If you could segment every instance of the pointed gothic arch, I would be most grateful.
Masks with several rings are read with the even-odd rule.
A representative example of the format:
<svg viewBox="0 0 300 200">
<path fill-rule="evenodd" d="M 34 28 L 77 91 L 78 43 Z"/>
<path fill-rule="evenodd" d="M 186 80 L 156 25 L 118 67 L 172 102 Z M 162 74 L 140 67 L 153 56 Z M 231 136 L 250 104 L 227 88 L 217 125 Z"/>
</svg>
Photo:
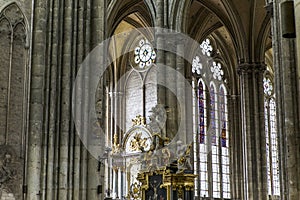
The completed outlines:
<svg viewBox="0 0 300 200">
<path fill-rule="evenodd" d="M 2 118 L 0 121 L 0 132 L 2 133 L 2 137 L 0 137 L 0 146 L 10 148 L 11 148 L 17 153 L 12 155 L 14 164 L 20 168 L 17 173 L 8 180 L 10 182 L 14 182 L 14 184 L 22 185 L 24 178 L 23 172 L 24 160 L 26 153 L 26 148 L 25 143 L 26 141 L 28 117 L 27 113 L 28 107 L 28 95 L 30 78 L 29 65 L 29 46 L 28 23 L 26 18 L 21 8 L 17 2 L 12 1 L 0 6 L 0 56 L 0 83 L 1 87 L 0 104 L 0 114 Z M 20 199 L 22 195 L 18 187 L 8 187 L 11 192 L 11 196 Z M 4 182 L 4 187 L 8 183 Z"/>
</svg>

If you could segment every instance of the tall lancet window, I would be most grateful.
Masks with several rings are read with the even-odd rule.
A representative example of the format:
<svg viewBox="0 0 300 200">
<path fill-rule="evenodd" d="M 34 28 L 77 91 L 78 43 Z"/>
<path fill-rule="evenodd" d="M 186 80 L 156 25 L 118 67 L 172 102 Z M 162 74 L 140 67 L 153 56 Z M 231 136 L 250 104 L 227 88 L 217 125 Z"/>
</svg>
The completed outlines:
<svg viewBox="0 0 300 200">
<path fill-rule="evenodd" d="M 200 197 L 212 197 L 218 199 L 230 199 L 230 173 L 229 150 L 228 110 L 227 101 L 227 90 L 225 85 L 223 82 L 224 71 L 220 62 L 206 62 L 203 60 L 207 57 L 196 56 L 193 60 L 192 66 L 194 94 L 194 144 L 194 164 L 195 174 L 199 175 L 195 183 L 195 194 Z M 202 54 L 208 57 L 211 56 L 213 49 L 208 38 L 200 46 Z"/>
<path fill-rule="evenodd" d="M 280 188 L 279 167 L 279 156 L 278 151 L 279 153 L 278 144 L 278 137 L 276 127 L 276 108 L 275 97 L 273 89 L 274 88 L 271 80 L 270 77 L 265 77 L 263 81 L 265 98 L 265 121 L 266 143 L 267 156 L 268 172 L 268 191 L 269 195 L 275 196 L 279 196 L 280 194 Z"/>
</svg>

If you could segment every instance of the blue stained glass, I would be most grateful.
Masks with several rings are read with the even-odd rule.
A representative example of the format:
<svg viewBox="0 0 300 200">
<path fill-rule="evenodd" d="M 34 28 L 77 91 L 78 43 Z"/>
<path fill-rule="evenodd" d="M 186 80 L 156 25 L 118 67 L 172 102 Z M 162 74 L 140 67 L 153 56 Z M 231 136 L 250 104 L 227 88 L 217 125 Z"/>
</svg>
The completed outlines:
<svg viewBox="0 0 300 200">
<path fill-rule="evenodd" d="M 201 82 L 199 82 L 198 97 L 199 114 L 199 142 L 200 144 L 204 144 L 205 142 L 205 131 L 204 129 L 205 125 L 204 120 L 204 94 L 203 83 Z"/>
<path fill-rule="evenodd" d="M 226 147 L 226 129 L 223 128 L 222 131 L 221 135 L 221 139 L 222 147 Z"/>
<path fill-rule="evenodd" d="M 216 135 L 214 134 L 212 134 L 212 139 L 211 140 L 213 141 L 211 141 L 213 145 L 216 145 Z"/>
<path fill-rule="evenodd" d="M 210 118 L 211 131 L 212 129 L 211 134 L 211 141 L 212 145 L 217 145 L 216 138 L 216 123 L 215 119 L 216 117 L 215 113 L 216 109 L 215 100 L 215 91 L 213 86 L 211 84 L 210 89 L 210 103 L 211 107 L 210 114 L 211 120 Z"/>
<path fill-rule="evenodd" d="M 220 101 L 221 107 L 220 105 L 222 127 L 220 128 L 222 128 L 221 135 L 221 143 L 222 147 L 226 147 L 227 146 L 226 143 L 226 138 L 227 140 L 226 133 L 226 115 L 225 100 L 225 96 L 223 87 L 221 87 L 220 90 Z"/>
<path fill-rule="evenodd" d="M 215 129 L 216 126 L 214 118 L 212 118 L 211 121 L 212 128 Z M 212 116 L 214 113 L 213 111 Z"/>
<path fill-rule="evenodd" d="M 204 134 L 200 134 L 199 142 L 202 144 L 204 143 Z"/>
</svg>

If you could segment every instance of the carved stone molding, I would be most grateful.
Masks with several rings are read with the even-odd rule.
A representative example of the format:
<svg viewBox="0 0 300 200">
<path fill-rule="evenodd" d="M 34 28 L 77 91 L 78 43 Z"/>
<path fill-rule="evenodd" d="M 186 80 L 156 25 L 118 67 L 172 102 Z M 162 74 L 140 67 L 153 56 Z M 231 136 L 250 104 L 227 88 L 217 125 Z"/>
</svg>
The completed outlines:
<svg viewBox="0 0 300 200">
<path fill-rule="evenodd" d="M 6 145 L 0 145 L 0 188 L 10 193 L 12 193 L 16 195 L 19 191 L 20 193 L 20 188 L 15 186 L 20 186 L 20 183 L 22 183 L 22 168 L 23 164 L 22 162 L 15 152 L 15 151 L 12 146 Z"/>
<path fill-rule="evenodd" d="M 12 32 L 13 34 L 14 39 L 21 39 L 25 44 L 26 42 L 25 18 L 22 12 L 16 4 L 12 4 L 3 9 L 3 10 L 0 14 L 0 34 L 7 34 L 8 38 L 12 37 Z"/>
<path fill-rule="evenodd" d="M 265 7 L 266 10 L 268 14 L 272 17 L 274 16 L 273 8 L 274 10 L 273 2 L 268 2 Z"/>
<path fill-rule="evenodd" d="M 10 180 L 14 178 L 14 171 L 11 166 L 12 161 L 13 157 L 12 153 L 9 150 L 2 146 L 0 156 L 0 185 L 2 185 L 9 181 Z"/>
<path fill-rule="evenodd" d="M 24 19 L 25 20 L 21 10 L 19 8 L 16 4 L 12 4 L 8 6 L 1 12 L 0 17 L 0 19 L 5 17 L 11 24 L 13 28 L 14 27 L 18 24 L 20 23 L 24 23 Z"/>
</svg>

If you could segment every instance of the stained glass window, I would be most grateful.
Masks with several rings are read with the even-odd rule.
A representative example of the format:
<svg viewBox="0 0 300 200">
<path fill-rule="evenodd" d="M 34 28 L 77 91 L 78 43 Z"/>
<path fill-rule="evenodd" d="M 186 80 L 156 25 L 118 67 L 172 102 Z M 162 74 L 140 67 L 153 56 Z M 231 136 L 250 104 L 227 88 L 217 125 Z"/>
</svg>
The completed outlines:
<svg viewBox="0 0 300 200">
<path fill-rule="evenodd" d="M 271 80 L 268 78 L 264 78 L 263 81 L 264 91 L 265 95 L 266 95 L 270 96 L 272 93 L 273 89 L 273 85 L 271 84 Z"/>
<path fill-rule="evenodd" d="M 202 81 L 200 81 L 198 87 L 199 87 L 198 92 L 198 97 L 199 115 L 199 142 L 200 144 L 204 144 L 205 134 L 205 117 L 204 119 L 205 111 L 205 106 L 204 91 L 204 87 Z"/>
<path fill-rule="evenodd" d="M 219 151 L 219 147 L 218 120 L 217 100 L 217 96 L 215 86 L 212 82 L 210 85 L 210 126 L 211 140 L 212 160 L 211 164 L 212 166 L 212 175 L 213 191 L 213 195 L 211 195 L 215 198 L 220 198 L 220 170 L 219 155 L 220 155 Z"/>
<path fill-rule="evenodd" d="M 208 180 L 208 174 L 207 167 L 208 163 L 207 156 L 207 143 L 206 130 L 206 126 L 207 120 L 205 116 L 207 111 L 206 109 L 205 86 L 202 80 L 200 80 L 198 84 L 198 104 L 199 108 L 198 112 L 199 124 L 199 159 L 199 172 L 200 186 L 200 190 L 201 196 L 208 196 L 208 187 L 209 189 Z"/>
<path fill-rule="evenodd" d="M 220 124 L 221 132 L 221 137 L 220 135 L 221 141 L 221 160 L 222 180 L 223 198 L 230 198 L 230 179 L 229 150 L 229 144 L 228 123 L 228 118 L 227 105 L 226 90 L 223 84 L 220 88 L 219 97 L 220 116 L 220 120 L 221 126 Z"/>
<path fill-rule="evenodd" d="M 212 62 L 212 66 L 206 65 L 203 64 L 199 56 L 195 56 L 192 63 L 192 73 L 195 75 L 193 84 L 195 91 L 196 106 L 194 106 L 195 125 L 196 131 L 194 133 L 195 142 L 199 145 L 195 148 L 194 161 L 194 165 L 195 173 L 199 175 L 195 183 L 195 192 L 197 196 L 204 197 L 223 198 L 230 199 L 230 173 L 229 150 L 229 136 L 228 121 L 227 98 L 227 94 L 225 86 L 218 81 L 223 79 L 224 72 L 220 63 L 216 62 Z M 200 47 L 202 49 L 202 53 L 210 56 L 213 49 L 209 40 L 204 40 Z M 211 81 L 204 81 L 205 77 L 202 73 L 205 71 L 211 73 L 212 77 Z"/>
<path fill-rule="evenodd" d="M 213 84 L 211 84 L 210 87 L 210 118 L 211 140 L 212 145 L 216 146 L 217 144 L 216 132 L 217 124 L 216 126 L 217 121 L 216 116 L 217 112 L 216 107 L 217 109 L 216 102 L 216 96 L 215 89 Z"/>
<path fill-rule="evenodd" d="M 268 168 L 267 172 L 268 178 L 268 191 L 269 195 L 274 196 L 279 196 L 280 194 L 280 189 L 279 166 L 279 159 L 278 138 L 276 126 L 276 109 L 275 96 L 273 90 L 273 85 L 270 79 L 265 77 L 263 81 L 264 90 L 265 96 L 265 124 L 266 142 L 267 164 Z"/>
<path fill-rule="evenodd" d="M 280 191 L 279 174 L 279 162 L 278 147 L 278 143 L 276 125 L 276 107 L 275 100 L 272 98 L 270 101 L 270 133 L 271 135 L 270 140 L 272 156 L 272 165 L 271 169 L 273 178 L 273 194 L 276 195 L 280 195 Z"/>
<path fill-rule="evenodd" d="M 220 115 L 221 129 L 221 145 L 222 147 L 226 147 L 227 145 L 227 136 L 226 138 L 227 132 L 226 134 L 227 128 L 227 120 L 226 103 L 226 99 L 224 89 L 222 86 L 220 89 L 220 104 L 219 102 L 220 107 L 220 111 L 221 117 Z"/>
</svg>

